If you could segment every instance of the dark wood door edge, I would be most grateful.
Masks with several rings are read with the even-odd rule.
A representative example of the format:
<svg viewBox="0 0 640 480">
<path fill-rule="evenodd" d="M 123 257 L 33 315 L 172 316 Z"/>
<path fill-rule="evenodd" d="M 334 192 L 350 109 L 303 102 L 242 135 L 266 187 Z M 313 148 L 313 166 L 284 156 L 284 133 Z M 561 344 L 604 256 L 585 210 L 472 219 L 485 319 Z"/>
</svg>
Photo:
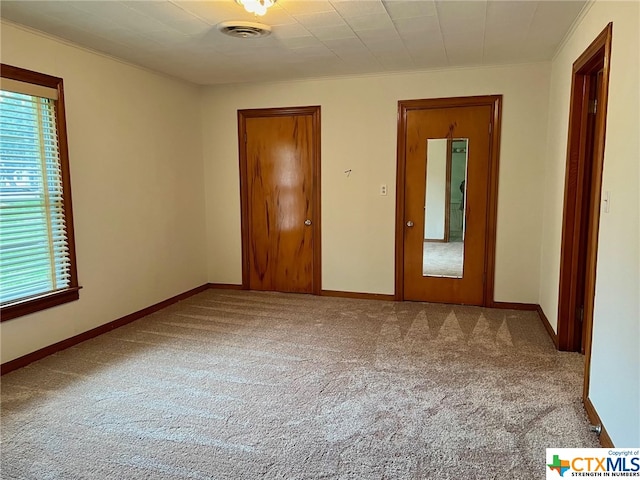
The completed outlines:
<svg viewBox="0 0 640 480">
<path fill-rule="evenodd" d="M 205 284 L 140 310 L 107 323 L 77 335 L 45 347 L 13 360 L 6 362 L 0 366 L 0 376 L 10 372 L 53 354 L 71 347 L 120 327 L 144 317 L 194 295 L 202 292 L 210 288 L 209 284 Z"/>
<path fill-rule="evenodd" d="M 486 95 L 480 96 L 431 99 L 409 100 L 398 101 L 397 134 L 396 186 L 395 270 L 395 299 L 399 301 L 404 300 L 404 233 L 405 201 L 404 197 L 407 113 L 412 110 L 436 109 L 445 108 L 478 106 L 489 105 L 492 109 L 492 124 L 490 146 L 488 200 L 485 256 L 486 276 L 484 287 L 484 293 L 483 306 L 488 307 L 493 305 L 495 276 L 495 255 L 496 241 L 499 159 L 501 125 L 502 95 Z"/>
<path fill-rule="evenodd" d="M 249 289 L 250 264 L 249 266 L 249 214 L 247 182 L 248 178 L 245 137 L 246 133 L 246 119 L 251 118 L 308 115 L 312 116 L 313 141 L 313 192 L 312 205 L 314 216 L 312 225 L 313 245 L 313 282 L 312 290 L 315 295 L 321 294 L 321 193 L 321 106 L 312 106 L 237 110 L 238 122 L 238 141 L 240 181 L 241 209 L 242 275 L 242 289 Z"/>
</svg>

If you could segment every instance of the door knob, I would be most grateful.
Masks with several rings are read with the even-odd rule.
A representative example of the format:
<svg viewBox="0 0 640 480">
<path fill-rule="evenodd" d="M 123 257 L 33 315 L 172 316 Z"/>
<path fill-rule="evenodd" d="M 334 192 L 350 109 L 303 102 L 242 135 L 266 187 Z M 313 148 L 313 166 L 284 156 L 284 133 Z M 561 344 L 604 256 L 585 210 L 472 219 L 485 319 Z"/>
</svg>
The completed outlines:
<svg viewBox="0 0 640 480">
<path fill-rule="evenodd" d="M 309 219 L 306 219 L 304 223 L 306 226 L 310 226 L 312 223 L 313 222 Z"/>
<path fill-rule="evenodd" d="M 406 225 L 408 226 L 406 227 L 412 227 L 414 226 L 414 222 L 412 221 L 407 221 Z"/>
</svg>

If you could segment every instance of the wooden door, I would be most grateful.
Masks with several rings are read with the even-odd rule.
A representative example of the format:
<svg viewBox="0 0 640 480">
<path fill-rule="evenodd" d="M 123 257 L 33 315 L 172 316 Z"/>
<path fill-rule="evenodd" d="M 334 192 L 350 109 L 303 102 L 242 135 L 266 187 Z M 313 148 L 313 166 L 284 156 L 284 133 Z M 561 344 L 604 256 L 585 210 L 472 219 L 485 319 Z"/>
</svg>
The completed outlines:
<svg viewBox="0 0 640 480">
<path fill-rule="evenodd" d="M 605 141 L 612 31 L 611 22 L 573 63 L 572 73 L 566 168 L 565 173 L 565 190 L 561 246 L 557 333 L 558 350 L 581 351 L 586 354 L 585 373 L 589 371 L 591 337 L 595 289 L 598 239 Z M 584 399 L 588 396 L 588 374 L 585 374 Z"/>
<path fill-rule="evenodd" d="M 243 209 L 243 285 L 248 289 L 302 293 L 319 293 L 319 167 L 318 163 L 319 147 L 319 106 L 297 109 L 244 110 L 239 112 Z"/>
<path fill-rule="evenodd" d="M 580 212 L 577 267 L 577 274 L 575 278 L 576 286 L 576 314 L 573 343 L 576 349 L 584 354 L 585 338 L 587 329 L 583 327 L 585 307 L 588 302 L 589 293 L 586 288 L 588 276 L 594 273 L 589 271 L 588 260 L 590 232 L 599 227 L 593 224 L 594 210 L 598 208 L 599 202 L 595 203 L 600 196 L 601 185 L 593 181 L 594 167 L 597 163 L 597 142 L 601 135 L 598 129 L 599 125 L 596 114 L 598 104 L 602 102 L 602 96 L 601 91 L 603 75 L 603 68 L 597 72 L 590 75 L 588 79 L 589 89 L 587 116 L 585 120 L 586 129 L 584 173 L 582 177 L 582 199 L 579 203 Z"/>
<path fill-rule="evenodd" d="M 402 299 L 411 300 L 476 305 L 489 305 L 493 300 L 493 290 L 486 288 L 487 278 L 493 278 L 493 264 L 494 254 L 497 163 L 497 136 L 493 130 L 500 96 L 490 97 L 471 97 L 470 105 L 465 105 L 464 99 L 451 99 L 452 107 L 442 101 L 432 103 L 401 105 L 401 122 L 399 145 L 398 187 L 399 203 L 397 222 L 399 233 L 397 243 L 397 269 L 396 286 Z M 459 248 L 461 253 L 459 275 L 429 274 L 425 269 L 428 248 L 432 245 L 426 239 L 425 224 L 428 220 L 430 197 L 426 195 L 428 178 L 428 148 L 434 141 L 446 143 L 448 166 L 451 162 L 452 144 L 466 138 L 466 178 L 463 194 L 464 240 Z M 446 184 L 447 195 L 459 186 Z"/>
</svg>

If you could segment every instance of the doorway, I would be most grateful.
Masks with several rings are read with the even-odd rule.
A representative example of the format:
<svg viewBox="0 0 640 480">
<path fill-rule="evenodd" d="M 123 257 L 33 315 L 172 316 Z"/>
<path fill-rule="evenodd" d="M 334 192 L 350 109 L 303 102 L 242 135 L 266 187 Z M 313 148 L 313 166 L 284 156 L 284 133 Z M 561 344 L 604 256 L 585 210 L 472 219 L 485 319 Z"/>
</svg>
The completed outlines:
<svg viewBox="0 0 640 480">
<path fill-rule="evenodd" d="M 609 24 L 577 60 L 573 64 L 567 161 L 565 179 L 565 192 L 561 252 L 558 322 L 558 342 L 560 350 L 586 352 L 585 348 L 590 339 L 590 332 L 593 309 L 593 298 L 595 290 L 595 274 L 604 148 L 612 24 Z"/>
<path fill-rule="evenodd" d="M 499 138 L 502 96 L 489 96 L 399 101 L 397 179 L 396 241 L 396 299 L 490 306 L 493 300 Z"/>
<path fill-rule="evenodd" d="M 612 34 L 611 22 L 573 64 L 570 108 L 561 251 L 557 333 L 559 350 L 585 352 L 585 374 L 584 397 L 587 398 L 596 273 L 597 248 L 600 213 L 608 92 Z"/>
<path fill-rule="evenodd" d="M 303 107 L 238 110 L 238 121 L 240 166 L 243 289 L 319 294 L 321 282 L 320 233 L 320 106 Z"/>
</svg>

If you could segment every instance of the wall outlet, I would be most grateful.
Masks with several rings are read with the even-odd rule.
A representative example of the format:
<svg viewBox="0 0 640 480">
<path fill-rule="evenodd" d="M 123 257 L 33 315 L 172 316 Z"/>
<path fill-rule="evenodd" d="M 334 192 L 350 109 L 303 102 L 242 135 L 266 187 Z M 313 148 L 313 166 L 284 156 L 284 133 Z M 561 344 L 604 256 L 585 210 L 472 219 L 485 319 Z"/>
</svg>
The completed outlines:
<svg viewBox="0 0 640 480">
<path fill-rule="evenodd" d="M 379 194 L 382 196 L 386 196 L 387 194 L 387 185 L 385 184 L 381 184 Z"/>
</svg>

